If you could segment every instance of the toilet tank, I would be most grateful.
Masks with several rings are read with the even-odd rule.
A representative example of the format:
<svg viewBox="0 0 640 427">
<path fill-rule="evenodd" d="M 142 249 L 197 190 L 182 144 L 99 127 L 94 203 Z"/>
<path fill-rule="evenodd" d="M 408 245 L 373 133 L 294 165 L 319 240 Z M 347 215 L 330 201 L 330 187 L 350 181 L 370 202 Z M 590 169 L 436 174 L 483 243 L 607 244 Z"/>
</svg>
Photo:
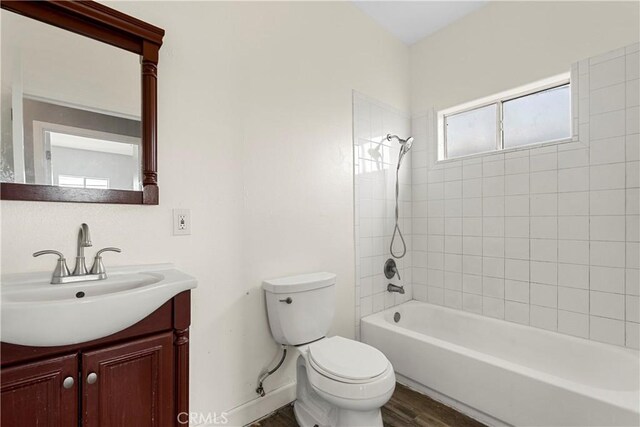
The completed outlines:
<svg viewBox="0 0 640 427">
<path fill-rule="evenodd" d="M 263 288 L 265 292 L 267 309 L 270 327 L 274 339 L 280 344 L 295 345 L 307 343 L 325 337 L 331 325 L 335 311 L 335 287 L 336 275 L 332 273 L 319 272 L 314 273 L 268 280 L 263 282 Z"/>
</svg>

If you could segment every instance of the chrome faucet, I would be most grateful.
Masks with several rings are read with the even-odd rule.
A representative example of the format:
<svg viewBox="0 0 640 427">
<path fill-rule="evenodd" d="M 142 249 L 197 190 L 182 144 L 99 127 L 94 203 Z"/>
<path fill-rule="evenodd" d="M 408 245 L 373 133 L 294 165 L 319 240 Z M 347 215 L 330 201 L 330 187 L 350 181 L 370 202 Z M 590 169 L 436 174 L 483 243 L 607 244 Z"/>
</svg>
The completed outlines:
<svg viewBox="0 0 640 427">
<path fill-rule="evenodd" d="M 76 264 L 72 273 L 69 272 L 64 255 L 58 251 L 52 250 L 45 250 L 36 252 L 32 255 L 35 257 L 47 254 L 57 255 L 58 259 L 54 270 L 50 284 L 57 284 L 98 280 L 102 280 L 107 278 L 107 274 L 102 259 L 102 253 L 108 251 L 121 252 L 121 249 L 113 247 L 103 248 L 96 253 L 91 271 L 87 270 L 84 253 L 84 248 L 92 246 L 88 225 L 83 223 L 78 233 Z"/>
<path fill-rule="evenodd" d="M 77 250 L 76 263 L 72 275 L 75 276 L 87 275 L 88 271 L 86 265 L 84 253 L 84 247 L 91 247 L 92 245 L 88 224 L 82 223 L 78 233 L 77 246 Z"/>
<path fill-rule="evenodd" d="M 399 286 L 389 283 L 387 287 L 387 291 L 390 292 L 396 292 L 404 295 L 405 291 L 403 286 Z"/>
</svg>

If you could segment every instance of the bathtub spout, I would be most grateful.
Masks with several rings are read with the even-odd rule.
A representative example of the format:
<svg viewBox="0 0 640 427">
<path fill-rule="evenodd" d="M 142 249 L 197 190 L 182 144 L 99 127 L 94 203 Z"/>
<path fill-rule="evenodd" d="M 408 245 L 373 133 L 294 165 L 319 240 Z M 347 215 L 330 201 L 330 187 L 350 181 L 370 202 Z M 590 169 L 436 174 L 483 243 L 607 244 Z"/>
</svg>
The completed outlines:
<svg viewBox="0 0 640 427">
<path fill-rule="evenodd" d="M 389 283 L 387 287 L 387 291 L 390 292 L 396 292 L 404 295 L 405 291 L 403 286 L 399 286 Z"/>
</svg>

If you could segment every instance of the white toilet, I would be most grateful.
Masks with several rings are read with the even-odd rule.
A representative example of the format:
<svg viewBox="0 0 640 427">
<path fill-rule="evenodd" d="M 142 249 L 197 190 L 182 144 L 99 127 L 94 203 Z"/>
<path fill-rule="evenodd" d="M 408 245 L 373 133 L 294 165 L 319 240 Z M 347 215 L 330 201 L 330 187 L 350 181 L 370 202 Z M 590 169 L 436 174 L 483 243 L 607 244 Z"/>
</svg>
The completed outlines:
<svg viewBox="0 0 640 427">
<path fill-rule="evenodd" d="M 390 398 L 395 388 L 395 377 L 392 365 L 380 351 L 363 343 L 337 336 L 326 337 L 334 315 L 335 307 L 335 274 L 323 272 L 269 280 L 264 282 L 270 327 L 274 338 L 278 343 L 295 347 L 299 352 L 297 363 L 297 397 L 294 407 L 296 419 L 302 427 L 344 427 L 359 426 L 374 427 L 383 426 L 380 409 Z"/>
</svg>

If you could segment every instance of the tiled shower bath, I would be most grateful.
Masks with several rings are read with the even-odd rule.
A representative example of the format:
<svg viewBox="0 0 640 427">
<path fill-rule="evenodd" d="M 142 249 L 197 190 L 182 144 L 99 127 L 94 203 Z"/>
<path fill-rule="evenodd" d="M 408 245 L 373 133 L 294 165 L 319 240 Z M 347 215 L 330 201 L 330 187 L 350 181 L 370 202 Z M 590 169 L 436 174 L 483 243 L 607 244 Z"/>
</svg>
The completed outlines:
<svg viewBox="0 0 640 427">
<path fill-rule="evenodd" d="M 356 329 L 359 337 L 359 318 L 413 299 L 593 340 L 634 348 L 640 347 L 640 231 L 639 48 L 636 44 L 578 62 L 571 67 L 574 141 L 436 162 L 437 145 L 435 111 L 409 120 L 404 114 L 354 92 L 354 139 L 356 274 Z M 413 147 L 401 170 L 400 208 L 401 224 L 409 249 L 405 258 L 398 261 L 406 295 L 387 293 L 382 267 L 389 254 L 388 248 L 393 228 L 393 181 L 399 146 L 384 139 L 388 132 L 416 138 Z"/>
<path fill-rule="evenodd" d="M 581 61 L 572 67 L 574 126 L 578 141 L 435 163 L 436 144 L 434 113 L 411 120 L 415 139 L 412 151 L 412 279 L 414 299 L 589 339 L 634 348 L 639 348 L 640 249 L 640 173 L 638 44 Z"/>
</svg>

